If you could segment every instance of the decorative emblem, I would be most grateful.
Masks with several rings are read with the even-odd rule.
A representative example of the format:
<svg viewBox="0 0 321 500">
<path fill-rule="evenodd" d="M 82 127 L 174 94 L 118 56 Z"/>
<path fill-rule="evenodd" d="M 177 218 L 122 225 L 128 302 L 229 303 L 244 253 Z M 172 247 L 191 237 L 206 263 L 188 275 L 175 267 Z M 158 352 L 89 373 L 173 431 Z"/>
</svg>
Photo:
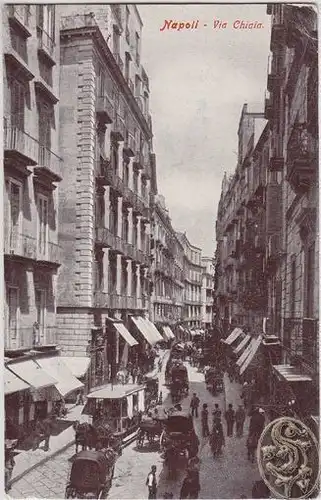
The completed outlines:
<svg viewBox="0 0 321 500">
<path fill-rule="evenodd" d="M 264 430 L 259 439 L 257 453 L 258 465 L 261 476 L 265 483 L 273 494 L 278 498 L 308 498 L 313 492 L 319 479 L 319 460 L 318 443 L 316 438 L 310 429 L 301 421 L 288 417 L 282 417 L 271 422 Z"/>
</svg>

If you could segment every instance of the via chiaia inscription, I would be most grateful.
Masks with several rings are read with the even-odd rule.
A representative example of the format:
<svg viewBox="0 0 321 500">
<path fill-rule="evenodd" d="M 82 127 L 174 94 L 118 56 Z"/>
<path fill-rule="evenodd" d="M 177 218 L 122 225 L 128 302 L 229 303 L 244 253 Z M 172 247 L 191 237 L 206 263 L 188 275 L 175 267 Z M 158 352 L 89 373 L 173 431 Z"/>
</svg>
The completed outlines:
<svg viewBox="0 0 321 500">
<path fill-rule="evenodd" d="M 227 29 L 231 28 L 235 30 L 256 30 L 264 28 L 264 24 L 257 20 L 247 20 L 237 19 L 232 22 L 230 22 L 214 18 L 212 23 L 203 23 L 197 19 L 188 21 L 172 20 L 164 20 L 164 22 L 160 29 L 161 32 L 170 31 L 193 31 L 198 30 L 204 28 L 209 28 L 218 31 Z"/>
</svg>

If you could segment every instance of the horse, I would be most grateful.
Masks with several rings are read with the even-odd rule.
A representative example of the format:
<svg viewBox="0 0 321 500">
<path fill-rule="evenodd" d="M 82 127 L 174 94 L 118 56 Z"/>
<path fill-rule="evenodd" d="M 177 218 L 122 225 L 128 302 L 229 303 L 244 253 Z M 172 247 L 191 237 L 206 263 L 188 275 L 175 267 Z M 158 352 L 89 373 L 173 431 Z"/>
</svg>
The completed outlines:
<svg viewBox="0 0 321 500">
<path fill-rule="evenodd" d="M 75 432 L 75 439 L 76 453 L 78 453 L 79 444 L 82 448 L 82 450 L 87 450 L 87 448 L 92 449 L 95 447 L 97 439 L 95 428 L 90 424 L 86 422 L 81 423 L 77 420 L 73 425 Z"/>
</svg>

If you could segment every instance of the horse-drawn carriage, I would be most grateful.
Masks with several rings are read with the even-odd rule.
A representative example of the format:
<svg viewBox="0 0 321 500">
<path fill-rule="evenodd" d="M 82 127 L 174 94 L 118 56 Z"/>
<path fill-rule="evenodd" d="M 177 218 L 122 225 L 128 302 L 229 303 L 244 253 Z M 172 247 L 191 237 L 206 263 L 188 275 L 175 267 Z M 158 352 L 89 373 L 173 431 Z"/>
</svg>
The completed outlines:
<svg viewBox="0 0 321 500">
<path fill-rule="evenodd" d="M 162 423 L 158 420 L 150 417 L 141 420 L 138 432 L 136 444 L 137 448 L 142 448 L 145 443 L 145 439 L 151 446 L 155 442 L 156 438 L 160 439 L 163 429 Z"/>
<path fill-rule="evenodd" d="M 198 452 L 199 441 L 194 428 L 193 419 L 190 414 L 182 411 L 178 412 L 174 412 L 163 421 L 164 429 L 160 439 L 160 446 L 163 453 L 165 463 L 169 465 L 169 467 L 175 467 L 175 463 L 180 456 L 189 459 L 196 456 Z"/>
<path fill-rule="evenodd" d="M 207 389 L 214 395 L 224 390 L 224 386 L 223 377 L 222 373 L 218 370 L 216 368 L 210 367 L 205 372 L 205 381 Z"/>
<path fill-rule="evenodd" d="M 65 498 L 72 498 L 83 499 L 87 498 L 96 499 L 103 499 L 107 498 L 108 492 L 111 487 L 117 455 L 112 449 L 107 449 L 98 451 L 82 451 L 74 457 L 69 478 L 65 492 Z"/>
<path fill-rule="evenodd" d="M 186 368 L 183 363 L 179 363 L 172 364 L 170 375 L 170 392 L 173 402 L 179 401 L 182 397 L 187 395 L 189 390 L 188 373 Z"/>
</svg>

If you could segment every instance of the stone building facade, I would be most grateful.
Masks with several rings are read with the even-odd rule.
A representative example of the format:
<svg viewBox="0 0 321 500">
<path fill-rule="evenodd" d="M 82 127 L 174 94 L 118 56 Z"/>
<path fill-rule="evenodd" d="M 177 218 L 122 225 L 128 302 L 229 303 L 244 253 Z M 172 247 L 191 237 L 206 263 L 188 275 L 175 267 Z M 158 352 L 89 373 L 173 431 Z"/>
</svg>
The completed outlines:
<svg viewBox="0 0 321 500">
<path fill-rule="evenodd" d="M 164 197 L 156 194 L 154 202 L 152 233 L 152 265 L 151 270 L 153 281 L 153 292 L 151 298 L 151 319 L 160 326 L 165 325 L 174 325 L 181 322 L 183 317 L 184 295 L 184 249 L 173 228 L 170 217 L 165 205 Z"/>
<path fill-rule="evenodd" d="M 188 239 L 185 233 L 177 232 L 177 235 L 184 249 L 184 302 L 183 319 L 184 325 L 188 328 L 200 328 L 202 320 L 201 312 L 202 308 L 202 299 L 201 295 L 202 281 L 202 272 L 201 249 L 191 244 Z"/>
<path fill-rule="evenodd" d="M 63 347 L 65 356 L 85 357 L 89 353 L 91 360 L 88 382 L 89 386 L 100 384 L 110 380 L 116 370 L 128 361 L 128 347 L 117 331 L 113 336 L 109 318 L 119 318 L 130 328 L 130 314 L 145 314 L 149 287 L 147 275 L 150 264 L 150 205 L 152 164 L 151 160 L 152 142 L 151 118 L 148 111 L 149 81 L 140 60 L 142 23 L 135 5 L 65 5 L 61 7 L 61 61 L 60 82 L 61 88 L 60 149 L 67 166 L 60 192 L 59 234 L 63 255 L 59 284 L 58 308 L 59 342 Z"/>
<path fill-rule="evenodd" d="M 212 327 L 214 320 L 214 299 L 213 295 L 214 289 L 214 259 L 210 257 L 203 256 L 201 260 L 203 268 L 202 273 L 202 292 L 201 290 L 202 298 L 202 322 L 201 326 L 205 329 L 209 329 Z"/>
</svg>

